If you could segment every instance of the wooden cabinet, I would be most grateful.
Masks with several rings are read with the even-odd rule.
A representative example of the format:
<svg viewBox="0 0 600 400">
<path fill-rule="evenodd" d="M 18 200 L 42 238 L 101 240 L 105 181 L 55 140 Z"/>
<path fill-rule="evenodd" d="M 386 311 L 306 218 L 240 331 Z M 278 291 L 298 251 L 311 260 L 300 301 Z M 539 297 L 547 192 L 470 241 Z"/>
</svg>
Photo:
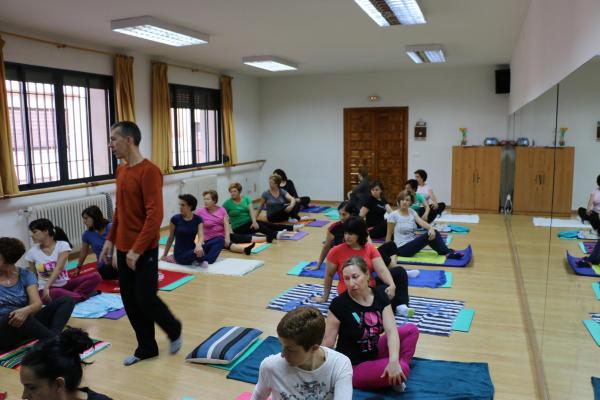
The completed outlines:
<svg viewBox="0 0 600 400">
<path fill-rule="evenodd" d="M 517 147 L 515 151 L 515 180 L 513 209 L 515 213 L 548 215 L 567 216 L 571 214 L 572 191 L 574 160 L 574 147 L 553 148 L 549 147 Z"/>
<path fill-rule="evenodd" d="M 452 167 L 452 196 L 451 207 L 453 211 L 485 211 L 498 212 L 499 208 L 501 160 L 501 147 L 464 147 L 454 146 L 453 150 Z"/>
</svg>

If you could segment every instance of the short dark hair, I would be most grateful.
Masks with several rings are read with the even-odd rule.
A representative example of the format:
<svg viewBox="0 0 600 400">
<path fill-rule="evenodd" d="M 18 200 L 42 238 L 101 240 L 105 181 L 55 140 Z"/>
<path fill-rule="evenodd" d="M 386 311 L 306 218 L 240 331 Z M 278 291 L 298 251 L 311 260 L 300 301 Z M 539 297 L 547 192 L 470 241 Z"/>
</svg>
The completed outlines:
<svg viewBox="0 0 600 400">
<path fill-rule="evenodd" d="M 118 134 L 125 137 L 132 137 L 135 145 L 139 146 L 141 139 L 141 132 L 138 126 L 134 122 L 128 121 L 123 121 L 115 123 L 111 127 L 111 131 L 118 130 Z"/>
<path fill-rule="evenodd" d="M 10 264 L 14 264 L 22 257 L 26 250 L 24 244 L 18 239 L 10 237 L 0 237 L 0 255 L 3 259 L 5 263 Z"/>
<path fill-rule="evenodd" d="M 89 364 L 81 360 L 80 354 L 95 344 L 85 331 L 77 328 L 68 328 L 57 336 L 38 343 L 28 352 L 24 355 L 21 365 L 31 369 L 37 378 L 46 379 L 51 382 L 60 377 L 64 378 L 65 382 L 65 386 L 68 392 L 73 392 L 77 390 L 81 382 L 83 373 L 82 365 Z"/>
<path fill-rule="evenodd" d="M 352 202 L 345 200 L 346 201 L 342 201 L 338 206 L 339 211 L 343 210 L 352 216 L 356 216 L 359 214 L 359 210 L 357 206 Z"/>
<path fill-rule="evenodd" d="M 322 343 L 325 331 L 325 319 L 318 309 L 311 307 L 299 307 L 287 313 L 282 319 L 277 326 L 277 333 L 279 337 L 292 340 L 297 344 L 302 346 L 306 352 L 314 345 L 319 345 Z"/>
<path fill-rule="evenodd" d="M 419 175 L 423 180 L 425 183 L 426 179 L 427 181 L 428 175 L 426 171 L 422 169 L 418 169 L 413 173 Z"/>
<path fill-rule="evenodd" d="M 358 173 L 365 179 L 369 178 L 368 177 L 368 171 L 367 167 L 363 166 L 361 166 L 360 168 L 359 166 Z"/>
<path fill-rule="evenodd" d="M 278 175 L 281 177 L 282 181 L 287 181 L 288 179 L 286 173 L 281 169 L 275 169 L 273 172 L 273 174 Z"/>
<path fill-rule="evenodd" d="M 95 230 L 99 231 L 105 227 L 109 222 L 105 219 L 101 210 L 98 206 L 94 205 L 85 208 L 82 212 L 82 217 L 88 216 L 93 219 L 93 226 L 87 229 L 91 231 Z"/>
<path fill-rule="evenodd" d="M 193 195 L 189 194 L 183 194 L 178 196 L 178 198 L 186 203 L 191 209 L 191 211 L 193 211 L 197 208 L 198 200 Z"/>
<path fill-rule="evenodd" d="M 202 194 L 204 198 L 204 196 L 209 195 L 211 198 L 215 203 L 218 202 L 218 193 L 214 190 L 211 189 L 211 190 L 204 191 Z"/>
<path fill-rule="evenodd" d="M 412 190 L 416 192 L 418 188 L 418 183 L 416 179 L 408 179 L 405 183 L 406 186 L 407 184 L 411 186 Z"/>
<path fill-rule="evenodd" d="M 352 216 L 345 221 L 343 225 L 345 233 L 354 234 L 358 236 L 358 242 L 361 246 L 365 246 L 368 240 L 368 229 L 365 221 L 363 218 L 356 216 Z"/>
<path fill-rule="evenodd" d="M 369 189 L 374 189 L 375 187 L 379 187 L 383 192 L 384 190 L 384 186 L 382 182 L 378 180 L 374 180 L 376 181 L 371 182 L 369 186 L 371 188 Z"/>
<path fill-rule="evenodd" d="M 72 245 L 63 229 L 54 225 L 51 221 L 45 218 L 41 218 L 30 222 L 29 227 L 30 231 L 36 230 L 48 232 L 48 235 L 52 237 L 56 241 L 64 241 L 68 243 L 72 248 Z"/>
<path fill-rule="evenodd" d="M 242 185 L 239 183 L 237 182 L 233 182 L 235 183 L 231 183 L 228 187 L 228 191 L 230 191 L 232 189 L 237 189 L 241 194 L 242 190 Z"/>
</svg>

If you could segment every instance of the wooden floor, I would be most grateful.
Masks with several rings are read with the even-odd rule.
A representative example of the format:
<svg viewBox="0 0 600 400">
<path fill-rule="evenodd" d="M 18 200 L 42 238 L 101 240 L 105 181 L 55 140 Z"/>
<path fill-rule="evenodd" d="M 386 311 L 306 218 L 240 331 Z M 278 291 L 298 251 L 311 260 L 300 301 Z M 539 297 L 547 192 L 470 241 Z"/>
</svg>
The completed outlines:
<svg viewBox="0 0 600 400">
<path fill-rule="evenodd" d="M 172 292 L 160 292 L 160 296 L 183 322 L 184 347 L 179 355 L 167 355 L 168 342 L 163 332 L 156 331 L 162 353 L 160 357 L 129 367 L 122 366 L 122 359 L 131 353 L 135 345 L 133 333 L 126 317 L 116 321 L 71 319 L 71 325 L 86 329 L 95 337 L 111 342 L 112 347 L 97 354 L 85 372 L 85 384 L 116 399 L 182 399 L 187 396 L 196 399 L 233 400 L 240 392 L 252 390 L 253 385 L 225 379 L 226 371 L 184 362 L 185 355 L 220 326 L 237 325 L 259 328 L 267 335 L 276 335 L 275 326 L 284 314 L 264 308 L 269 300 L 295 284 L 308 281 L 302 278 L 287 276 L 286 271 L 301 260 L 315 260 L 326 228 L 304 228 L 310 234 L 302 240 L 280 242 L 254 257 L 265 261 L 265 266 L 244 277 L 229 277 L 198 274 L 195 280 Z M 453 269 L 454 283 L 451 289 L 410 288 L 411 294 L 466 301 L 466 306 L 477 310 L 470 333 L 455 332 L 449 337 L 421 335 L 417 348 L 416 356 L 435 359 L 488 362 L 496 391 L 495 399 L 536 399 L 529 348 L 522 319 L 508 237 L 503 216 L 482 214 L 480 224 L 470 225 L 471 231 L 468 235 L 454 235 L 453 247 L 458 249 L 472 243 L 475 253 L 474 262 L 466 269 Z M 517 241 L 527 289 L 530 294 L 536 326 L 545 328 L 551 335 L 539 335 L 545 359 L 553 399 L 586 399 L 592 397 L 589 380 L 593 371 L 598 377 L 598 349 L 584 330 L 581 320 L 592 308 L 594 300 L 589 277 L 580 279 L 568 274 L 562 262 L 563 250 L 568 247 L 575 250 L 576 243 L 552 243 L 551 268 L 548 272 L 549 230 L 531 226 L 531 217 L 512 217 L 513 232 Z M 9 390 L 9 399 L 20 398 L 21 389 L 17 372 L 0 368 L 0 390 Z M 546 285 L 546 273 L 551 278 Z"/>
</svg>

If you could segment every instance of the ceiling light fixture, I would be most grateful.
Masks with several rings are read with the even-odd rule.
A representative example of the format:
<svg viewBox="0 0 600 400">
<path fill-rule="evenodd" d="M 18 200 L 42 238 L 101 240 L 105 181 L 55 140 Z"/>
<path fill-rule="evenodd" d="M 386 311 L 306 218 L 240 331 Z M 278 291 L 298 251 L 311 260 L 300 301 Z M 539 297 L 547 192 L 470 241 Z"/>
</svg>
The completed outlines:
<svg viewBox="0 0 600 400">
<path fill-rule="evenodd" d="M 244 64 L 258 68 L 263 69 L 274 72 L 296 70 L 298 69 L 298 65 L 296 64 L 281 58 L 273 56 L 253 56 L 251 57 L 243 57 L 242 61 Z"/>
<path fill-rule="evenodd" d="M 354 0 L 363 10 L 368 15 L 381 27 L 387 27 L 393 25 L 404 25 L 425 24 L 426 20 L 416 0 Z"/>
<path fill-rule="evenodd" d="M 124 34 L 169 45 L 178 47 L 208 43 L 209 39 L 208 35 L 161 21 L 151 16 L 142 16 L 140 17 L 128 18 L 111 21 L 111 30 Z"/>
<path fill-rule="evenodd" d="M 442 63 L 446 62 L 445 53 L 445 48 L 441 45 L 410 45 L 406 47 L 406 52 L 409 57 L 417 64 L 426 63 Z"/>
</svg>

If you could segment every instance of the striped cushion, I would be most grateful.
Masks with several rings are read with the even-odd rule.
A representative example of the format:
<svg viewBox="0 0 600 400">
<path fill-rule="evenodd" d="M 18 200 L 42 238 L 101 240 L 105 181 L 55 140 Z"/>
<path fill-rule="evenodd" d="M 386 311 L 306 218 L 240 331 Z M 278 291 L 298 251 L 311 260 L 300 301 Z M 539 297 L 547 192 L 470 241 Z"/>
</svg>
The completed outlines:
<svg viewBox="0 0 600 400">
<path fill-rule="evenodd" d="M 236 326 L 222 327 L 214 333 L 207 339 L 199 345 L 186 357 L 186 361 L 190 362 L 201 363 L 226 364 L 233 362 L 239 356 L 262 334 L 262 331 L 255 329 Z"/>
</svg>

